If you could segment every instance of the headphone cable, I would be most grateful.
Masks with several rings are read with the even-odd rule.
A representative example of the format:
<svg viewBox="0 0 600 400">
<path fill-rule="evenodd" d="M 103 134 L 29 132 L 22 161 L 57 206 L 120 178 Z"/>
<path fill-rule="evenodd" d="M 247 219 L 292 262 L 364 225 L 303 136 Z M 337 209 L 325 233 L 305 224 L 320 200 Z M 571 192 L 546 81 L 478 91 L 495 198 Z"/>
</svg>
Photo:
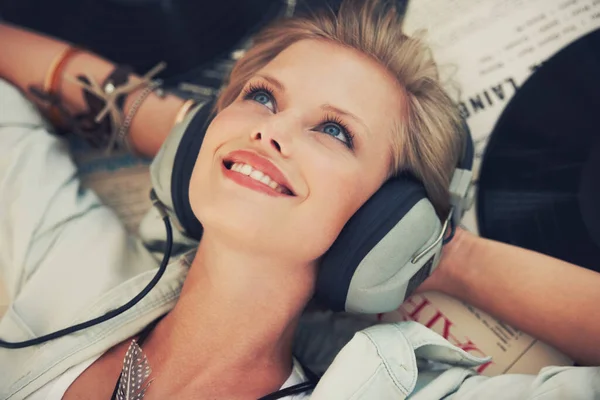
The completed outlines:
<svg viewBox="0 0 600 400">
<path fill-rule="evenodd" d="M 16 349 L 28 347 L 36 345 L 68 335 L 99 324 L 115 317 L 123 313 L 131 308 L 145 297 L 154 287 L 161 278 L 166 270 L 171 254 L 173 241 L 172 230 L 168 216 L 162 204 L 158 199 L 154 191 L 151 189 L 150 196 L 154 207 L 156 207 L 165 225 L 166 231 L 166 249 L 160 266 L 158 271 L 152 279 L 141 292 L 125 304 L 101 316 L 36 338 L 19 342 L 10 342 L 0 339 L 0 347 L 11 349 Z"/>
</svg>

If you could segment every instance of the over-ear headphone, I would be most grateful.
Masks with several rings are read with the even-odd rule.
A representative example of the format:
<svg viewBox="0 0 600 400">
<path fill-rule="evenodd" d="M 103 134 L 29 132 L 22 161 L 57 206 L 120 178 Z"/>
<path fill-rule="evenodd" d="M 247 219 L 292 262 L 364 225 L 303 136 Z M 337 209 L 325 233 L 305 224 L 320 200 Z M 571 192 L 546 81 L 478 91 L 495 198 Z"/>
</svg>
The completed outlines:
<svg viewBox="0 0 600 400">
<path fill-rule="evenodd" d="M 426 195 L 423 185 L 417 180 L 407 175 L 402 175 L 389 180 L 359 209 L 347 223 L 332 246 L 323 257 L 317 279 L 316 298 L 333 310 L 363 313 L 380 313 L 396 309 L 411 292 L 430 275 L 439 260 L 444 233 L 450 224 L 456 226 L 464 211 L 471 178 L 474 151 L 472 140 L 469 133 L 462 159 L 454 172 L 450 187 L 452 211 L 447 220 L 442 224 Z M 189 200 L 189 186 L 192 173 L 207 128 L 211 120 L 211 112 L 214 101 L 210 101 L 195 110 L 181 130 L 181 136 L 173 163 L 170 192 L 173 210 L 179 223 L 185 234 L 199 241 L 202 235 L 202 226 L 193 213 Z"/>
</svg>

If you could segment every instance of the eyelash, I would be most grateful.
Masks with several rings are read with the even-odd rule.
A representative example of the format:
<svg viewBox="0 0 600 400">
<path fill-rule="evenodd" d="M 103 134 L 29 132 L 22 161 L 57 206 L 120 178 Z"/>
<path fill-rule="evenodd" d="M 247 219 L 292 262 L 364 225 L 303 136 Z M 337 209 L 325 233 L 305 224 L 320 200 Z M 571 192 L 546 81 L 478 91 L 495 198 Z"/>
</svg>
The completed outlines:
<svg viewBox="0 0 600 400">
<path fill-rule="evenodd" d="M 338 125 L 341 129 L 348 142 L 344 142 L 338 139 L 340 142 L 351 150 L 354 150 L 354 135 L 348 126 L 338 115 L 326 114 L 316 126 L 322 126 L 331 123 Z M 259 92 L 263 92 L 269 96 L 273 102 L 275 102 L 275 98 L 271 89 L 266 84 L 262 83 L 252 83 L 243 89 L 243 97 L 245 100 L 249 100 L 251 96 Z"/>
</svg>

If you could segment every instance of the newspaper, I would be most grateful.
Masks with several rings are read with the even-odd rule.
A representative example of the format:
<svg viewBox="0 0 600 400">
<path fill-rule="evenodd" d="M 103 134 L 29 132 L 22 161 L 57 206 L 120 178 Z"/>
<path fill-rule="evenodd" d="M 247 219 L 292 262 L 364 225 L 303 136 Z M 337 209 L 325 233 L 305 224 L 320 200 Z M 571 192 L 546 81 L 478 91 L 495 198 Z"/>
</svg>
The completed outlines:
<svg viewBox="0 0 600 400">
<path fill-rule="evenodd" d="M 537 374 L 541 368 L 550 365 L 573 365 L 572 360 L 544 343 L 519 330 L 514 328 L 470 305 L 436 292 L 429 292 L 410 296 L 398 310 L 380 316 L 380 320 L 385 322 L 400 321 L 416 321 L 433 330 L 458 347 L 474 355 L 482 357 L 491 356 L 493 360 L 476 368 L 481 375 L 492 376 L 506 373 Z"/>
<path fill-rule="evenodd" d="M 457 103 L 470 128 L 476 147 L 473 188 L 475 192 L 480 164 L 488 138 L 506 105 L 527 79 L 543 62 L 574 41 L 600 27 L 600 0 L 414 0 L 409 3 L 403 29 L 409 34 L 424 34 L 440 67 L 441 77 L 447 90 Z M 380 316 L 383 321 L 413 320 L 421 323 L 437 332 L 454 344 L 475 355 L 493 357 L 492 361 L 478 368 L 478 372 L 490 376 L 508 372 L 536 374 L 546 365 L 573 365 L 570 359 L 538 340 L 469 305 L 438 293 L 424 293 L 410 298 L 395 312 Z M 474 207 L 470 208 L 462 222 L 468 230 L 478 233 Z"/>
</svg>

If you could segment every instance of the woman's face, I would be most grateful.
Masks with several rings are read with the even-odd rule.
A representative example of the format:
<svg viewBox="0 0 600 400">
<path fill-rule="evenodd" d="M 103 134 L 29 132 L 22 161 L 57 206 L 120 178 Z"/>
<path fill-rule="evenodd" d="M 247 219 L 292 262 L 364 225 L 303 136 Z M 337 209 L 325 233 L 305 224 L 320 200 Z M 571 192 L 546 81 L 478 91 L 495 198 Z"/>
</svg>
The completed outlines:
<svg viewBox="0 0 600 400">
<path fill-rule="evenodd" d="M 206 235 L 216 231 L 242 250 L 280 258 L 295 264 L 316 261 L 333 243 L 346 222 L 385 181 L 391 161 L 391 134 L 400 123 L 403 107 L 403 92 L 394 79 L 378 64 L 358 51 L 325 41 L 305 40 L 291 45 L 252 77 L 234 102 L 218 114 L 209 126 L 192 175 L 190 190 L 190 199 L 193 211 L 204 226 Z"/>
</svg>

